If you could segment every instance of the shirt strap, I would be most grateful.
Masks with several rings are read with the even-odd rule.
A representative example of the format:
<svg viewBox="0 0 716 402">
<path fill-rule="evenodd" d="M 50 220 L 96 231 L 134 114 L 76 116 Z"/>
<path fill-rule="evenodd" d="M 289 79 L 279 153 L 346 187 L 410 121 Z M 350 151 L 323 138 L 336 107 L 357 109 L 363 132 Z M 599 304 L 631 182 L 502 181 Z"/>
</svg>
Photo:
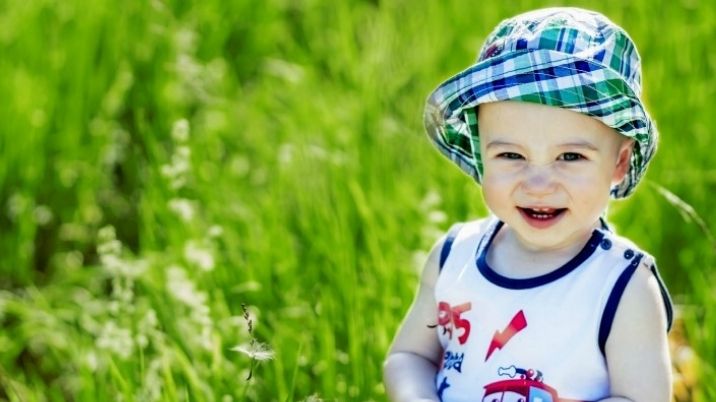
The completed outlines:
<svg viewBox="0 0 716 402">
<path fill-rule="evenodd" d="M 463 225 L 463 223 L 455 223 L 449 230 L 447 234 L 440 253 L 439 270 L 441 271 L 448 257 L 451 250 L 453 244 L 459 232 Z"/>
</svg>

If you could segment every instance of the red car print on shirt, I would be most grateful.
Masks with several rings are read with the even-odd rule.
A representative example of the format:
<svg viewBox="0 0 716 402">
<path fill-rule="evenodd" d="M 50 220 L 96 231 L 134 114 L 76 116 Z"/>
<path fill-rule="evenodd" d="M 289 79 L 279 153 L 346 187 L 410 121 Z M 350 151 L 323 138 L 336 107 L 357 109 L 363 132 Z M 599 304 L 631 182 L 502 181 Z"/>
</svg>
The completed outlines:
<svg viewBox="0 0 716 402">
<path fill-rule="evenodd" d="M 556 390 L 542 382 L 542 375 L 539 371 L 519 369 L 514 366 L 507 368 L 500 368 L 498 375 L 505 375 L 513 378 L 519 375 L 520 378 L 499 381 L 485 386 L 485 394 L 481 402 L 558 402 L 559 400 Z"/>
</svg>

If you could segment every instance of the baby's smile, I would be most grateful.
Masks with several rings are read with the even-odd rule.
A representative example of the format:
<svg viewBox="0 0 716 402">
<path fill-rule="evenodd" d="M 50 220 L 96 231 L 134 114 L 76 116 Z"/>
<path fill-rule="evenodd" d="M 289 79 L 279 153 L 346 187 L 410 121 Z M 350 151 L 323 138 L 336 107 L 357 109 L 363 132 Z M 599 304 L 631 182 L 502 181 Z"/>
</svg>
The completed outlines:
<svg viewBox="0 0 716 402">
<path fill-rule="evenodd" d="M 565 208 L 537 207 L 517 207 L 517 208 L 522 216 L 530 226 L 537 228 L 546 228 L 555 224 L 567 209 Z"/>
</svg>

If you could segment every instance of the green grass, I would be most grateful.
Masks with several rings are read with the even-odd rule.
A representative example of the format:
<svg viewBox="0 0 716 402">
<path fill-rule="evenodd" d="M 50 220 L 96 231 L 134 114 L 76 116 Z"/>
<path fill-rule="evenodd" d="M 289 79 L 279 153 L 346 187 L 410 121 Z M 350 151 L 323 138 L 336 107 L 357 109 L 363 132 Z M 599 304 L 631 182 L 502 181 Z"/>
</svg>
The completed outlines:
<svg viewBox="0 0 716 402">
<path fill-rule="evenodd" d="M 500 20 L 521 11 L 560 2 L 379 1 L 147 2 L 0 1 L 0 234 L 0 401 L 178 400 L 205 401 L 386 400 L 381 383 L 381 363 L 392 336 L 414 293 L 419 261 L 431 243 L 451 222 L 485 215 L 479 188 L 430 147 L 422 131 L 421 106 L 430 89 L 472 61 L 483 38 Z M 641 187 L 631 199 L 613 204 L 609 212 L 620 232 L 657 256 L 661 271 L 682 309 L 684 335 L 699 360 L 700 376 L 688 400 L 715 401 L 716 346 L 715 248 L 712 231 L 716 220 L 708 198 L 716 188 L 711 149 L 716 91 L 716 55 L 711 51 L 716 7 L 705 1 L 607 1 L 596 4 L 580 0 L 569 4 L 598 8 L 627 29 L 639 46 L 643 59 L 645 98 L 661 132 L 660 148 Z M 276 355 L 259 363 L 232 347 L 266 344 Z"/>
</svg>

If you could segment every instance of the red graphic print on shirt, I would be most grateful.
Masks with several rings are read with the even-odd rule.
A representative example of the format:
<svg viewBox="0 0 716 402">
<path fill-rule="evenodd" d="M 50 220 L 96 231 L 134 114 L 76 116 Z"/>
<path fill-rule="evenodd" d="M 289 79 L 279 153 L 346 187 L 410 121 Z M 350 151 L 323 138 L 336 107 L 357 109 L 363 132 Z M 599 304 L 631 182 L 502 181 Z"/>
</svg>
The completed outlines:
<svg viewBox="0 0 716 402">
<path fill-rule="evenodd" d="M 521 309 L 512 319 L 505 329 L 501 331 L 496 331 L 488 349 L 485 359 L 487 361 L 495 350 L 496 349 L 502 349 L 509 341 L 513 336 L 528 326 L 524 313 Z"/>
<path fill-rule="evenodd" d="M 449 339 L 452 339 L 454 330 L 456 334 L 461 331 L 462 333 L 458 336 L 458 340 L 461 345 L 465 343 L 469 336 L 471 327 L 470 323 L 467 319 L 461 318 L 461 314 L 471 309 L 471 303 L 467 302 L 459 305 L 453 306 L 446 302 L 439 302 L 438 307 L 438 325 L 443 328 L 443 334 L 448 334 Z"/>
</svg>

